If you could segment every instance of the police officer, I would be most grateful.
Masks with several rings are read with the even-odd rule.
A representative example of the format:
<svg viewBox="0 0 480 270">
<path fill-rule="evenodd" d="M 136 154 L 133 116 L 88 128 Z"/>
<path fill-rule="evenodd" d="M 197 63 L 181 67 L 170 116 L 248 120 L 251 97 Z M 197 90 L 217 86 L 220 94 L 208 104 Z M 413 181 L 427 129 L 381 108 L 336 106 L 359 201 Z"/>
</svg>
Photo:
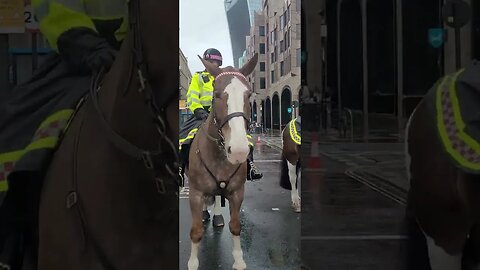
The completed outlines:
<svg viewBox="0 0 480 270">
<path fill-rule="evenodd" d="M 188 162 L 188 156 L 190 148 L 190 145 L 200 125 L 206 120 L 211 109 L 213 94 L 213 83 L 214 77 L 205 70 L 200 72 L 196 72 L 193 76 L 187 93 L 187 104 L 190 110 L 193 114 L 183 125 L 180 129 L 179 139 L 180 151 L 180 159 L 181 165 L 179 174 L 183 181 L 184 178 L 184 172 Z M 263 173 L 260 173 L 253 162 L 253 143 L 250 142 L 250 151 L 247 162 L 247 180 L 251 181 L 259 179 L 263 177 Z M 203 55 L 203 59 L 218 66 L 222 66 L 222 55 L 217 49 L 211 48 L 205 51 Z M 249 139 L 251 142 L 251 136 L 247 135 Z"/>
<path fill-rule="evenodd" d="M 128 28 L 128 8 L 126 0 L 33 0 L 32 2 L 41 32 L 46 37 L 53 52 L 45 60 L 30 80 L 13 90 L 11 96 L 2 107 L 2 115 L 0 119 L 0 127 L 6 127 L 13 123 L 17 124 L 8 131 L 0 133 L 0 153 L 22 150 L 34 134 L 36 127 L 55 111 L 54 101 L 62 100 L 70 103 L 72 110 L 80 98 L 87 94 L 91 76 L 102 68 L 108 70 L 114 62 L 116 52 L 119 48 Z M 38 248 L 38 208 L 41 186 L 39 176 L 27 173 L 16 176 L 17 180 L 12 181 L 4 200 L 0 207 L 0 269 L 20 269 L 25 270 L 36 269 Z M 41 106 L 33 116 L 29 110 L 30 118 L 26 125 L 14 118 L 26 115 L 25 108 L 33 110 L 35 105 Z M 17 140 L 17 137 L 26 137 L 26 141 Z M 15 136 L 15 133 L 28 134 L 24 136 Z M 23 106 L 13 106 L 20 103 Z"/>
</svg>

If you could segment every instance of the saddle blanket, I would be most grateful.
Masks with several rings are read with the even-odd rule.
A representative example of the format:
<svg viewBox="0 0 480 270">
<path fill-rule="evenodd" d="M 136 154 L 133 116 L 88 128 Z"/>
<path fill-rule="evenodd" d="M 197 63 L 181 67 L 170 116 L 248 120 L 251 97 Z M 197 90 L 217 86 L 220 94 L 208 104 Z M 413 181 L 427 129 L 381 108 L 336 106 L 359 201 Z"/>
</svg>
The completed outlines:
<svg viewBox="0 0 480 270">
<path fill-rule="evenodd" d="M 441 79 L 436 84 L 427 94 L 425 99 L 429 108 L 434 114 L 438 133 L 445 150 L 454 162 L 460 169 L 476 174 L 480 174 L 480 70 L 480 62 L 474 60 L 465 68 L 453 74 L 448 75 Z"/>
<path fill-rule="evenodd" d="M 42 64 L 29 81 L 14 88 L 7 99 L 0 104 L 0 149 L 0 192 L 7 192 L 8 186 L 16 181 L 17 176 L 21 172 L 23 178 L 29 173 L 37 173 L 45 170 L 50 162 L 61 135 L 73 114 L 77 105 L 88 92 L 90 81 L 90 75 L 80 76 L 70 74 L 66 65 L 57 54 L 51 54 Z"/>
</svg>

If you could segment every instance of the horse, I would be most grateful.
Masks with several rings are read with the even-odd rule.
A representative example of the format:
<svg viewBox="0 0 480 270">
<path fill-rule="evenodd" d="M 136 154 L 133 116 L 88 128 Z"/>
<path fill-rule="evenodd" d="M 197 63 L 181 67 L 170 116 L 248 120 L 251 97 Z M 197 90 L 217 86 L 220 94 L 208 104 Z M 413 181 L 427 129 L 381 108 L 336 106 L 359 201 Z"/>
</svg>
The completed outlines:
<svg viewBox="0 0 480 270">
<path fill-rule="evenodd" d="M 296 119 L 292 119 L 282 131 L 282 154 L 281 165 L 280 186 L 285 189 L 291 190 L 291 197 L 292 207 L 295 212 L 300 213 L 301 211 L 301 205 L 298 187 L 298 183 L 300 182 L 301 178 L 300 151 L 301 139 L 296 130 Z"/>
<path fill-rule="evenodd" d="M 240 240 L 241 227 L 240 222 L 240 210 L 244 197 L 244 186 L 247 176 L 247 167 L 246 160 L 249 153 L 249 142 L 247 136 L 247 129 L 250 116 L 250 105 L 249 101 L 252 91 L 246 78 L 254 69 L 258 61 L 258 54 L 256 54 L 239 70 L 232 67 L 220 68 L 206 61 L 199 57 L 208 72 L 215 78 L 212 105 L 212 110 L 207 119 L 200 128 L 192 143 L 189 155 L 189 167 L 186 172 L 189 179 L 189 197 L 192 220 L 190 235 L 191 243 L 191 252 L 188 264 L 188 270 L 198 269 L 199 263 L 198 257 L 199 245 L 204 233 L 204 228 L 202 220 L 202 211 L 205 203 L 212 204 L 215 196 L 223 196 L 229 201 L 230 217 L 229 227 L 233 240 L 233 253 L 234 260 L 233 269 L 242 270 L 247 268 L 244 260 Z"/>
<path fill-rule="evenodd" d="M 441 136 L 437 130 L 436 115 L 432 112 L 432 108 L 424 97 L 417 106 L 408 120 L 406 127 L 405 151 L 406 155 L 407 173 L 410 183 L 410 189 L 408 195 L 407 216 L 417 222 L 425 237 L 432 270 L 449 269 L 453 270 L 468 269 L 479 269 L 480 251 L 480 176 L 457 166 L 444 148 Z M 455 88 L 454 76 L 447 76 L 437 84 L 436 91 L 442 91 Z M 474 264 L 478 268 L 473 268 Z"/>
<path fill-rule="evenodd" d="M 175 172 L 178 167 L 177 147 L 171 143 L 178 140 L 178 27 L 171 27 L 177 21 L 178 3 L 171 1 L 141 0 L 130 0 L 128 9 L 130 28 L 113 65 L 109 71 L 94 76 L 89 95 L 75 113 L 48 167 L 40 196 L 39 221 L 38 269 L 178 269 L 178 225 L 178 204 L 179 178 Z"/>
</svg>

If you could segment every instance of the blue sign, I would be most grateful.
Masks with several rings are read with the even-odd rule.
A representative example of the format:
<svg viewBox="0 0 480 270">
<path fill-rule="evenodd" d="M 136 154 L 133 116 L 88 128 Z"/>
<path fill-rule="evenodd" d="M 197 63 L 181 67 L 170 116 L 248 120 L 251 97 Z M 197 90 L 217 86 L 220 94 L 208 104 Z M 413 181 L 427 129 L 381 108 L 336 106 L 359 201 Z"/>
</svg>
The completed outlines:
<svg viewBox="0 0 480 270">
<path fill-rule="evenodd" d="M 290 107 L 287 109 L 288 113 L 291 113 L 292 112 L 292 108 Z"/>
<path fill-rule="evenodd" d="M 439 48 L 443 45 L 444 41 L 444 29 L 442 28 L 432 28 L 428 30 L 428 32 L 429 42 L 431 46 L 435 48 Z"/>
</svg>

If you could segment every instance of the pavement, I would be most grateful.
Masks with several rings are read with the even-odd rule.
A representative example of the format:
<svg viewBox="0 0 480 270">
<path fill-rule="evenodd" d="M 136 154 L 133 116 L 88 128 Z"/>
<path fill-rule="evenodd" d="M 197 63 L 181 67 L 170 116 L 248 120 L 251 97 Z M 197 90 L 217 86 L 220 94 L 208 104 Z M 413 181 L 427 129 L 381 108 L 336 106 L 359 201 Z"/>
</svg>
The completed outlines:
<svg viewBox="0 0 480 270">
<path fill-rule="evenodd" d="M 329 135 L 328 137 L 319 137 L 319 154 L 341 163 L 346 166 L 344 174 L 363 182 L 373 188 L 385 193 L 384 195 L 388 196 L 405 204 L 409 186 L 406 170 L 406 161 L 404 149 L 404 143 L 394 142 L 379 142 L 375 143 L 353 142 L 347 139 L 339 139 Z M 280 150 L 282 146 L 281 137 L 275 136 L 264 135 L 259 138 L 267 144 Z M 311 133 L 307 133 L 302 136 L 302 140 L 307 142 L 311 141 Z M 311 154 L 312 153 L 305 153 L 304 157 Z M 373 137 L 372 140 L 378 139 L 378 137 Z"/>
<path fill-rule="evenodd" d="M 286 270 L 299 269 L 300 261 L 300 214 L 294 213 L 290 206 L 290 191 L 282 189 L 279 185 L 279 178 L 280 152 L 278 148 L 272 147 L 263 141 L 256 145 L 254 155 L 256 165 L 264 175 L 262 180 L 254 182 L 247 182 L 245 186 L 246 190 L 241 212 L 241 221 L 242 227 L 241 240 L 244 256 L 248 269 L 273 269 Z M 229 219 L 228 204 L 227 200 L 226 205 L 222 210 L 226 225 L 222 228 L 213 228 L 210 221 L 205 224 L 205 235 L 201 242 L 199 252 L 200 270 L 231 269 L 233 263 L 232 248 L 232 240 L 228 225 Z M 187 269 L 187 264 L 190 254 L 191 242 L 189 236 L 191 221 L 191 216 L 188 198 L 188 188 L 180 193 L 180 269 Z"/>
</svg>

